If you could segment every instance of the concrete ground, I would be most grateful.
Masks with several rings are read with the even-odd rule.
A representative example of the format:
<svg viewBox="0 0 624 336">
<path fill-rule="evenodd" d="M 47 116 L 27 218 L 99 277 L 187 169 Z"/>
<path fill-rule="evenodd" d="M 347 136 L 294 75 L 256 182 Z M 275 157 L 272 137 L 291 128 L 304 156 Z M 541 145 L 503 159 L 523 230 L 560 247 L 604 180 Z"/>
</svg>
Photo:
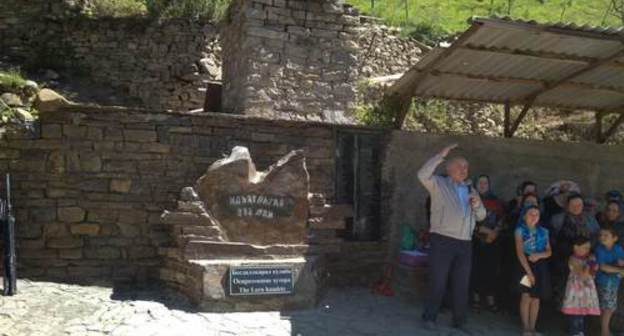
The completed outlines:
<svg viewBox="0 0 624 336">
<path fill-rule="evenodd" d="M 442 314 L 440 323 L 442 327 L 439 333 L 433 333 L 423 330 L 419 322 L 419 316 L 422 309 L 420 303 L 407 302 L 397 297 L 384 297 L 373 295 L 366 289 L 331 289 L 316 309 L 291 312 L 223 313 L 196 313 L 184 298 L 167 290 L 156 288 L 141 290 L 121 290 L 103 286 L 85 286 L 18 280 L 19 295 L 11 297 L 0 296 L 0 336 L 107 335 L 153 335 L 214 336 L 237 335 L 349 336 L 360 335 L 372 336 L 413 335 L 455 335 L 454 330 L 446 327 L 450 319 L 449 314 Z M 520 335 L 517 319 L 503 314 L 480 313 L 470 315 L 471 327 L 476 335 Z M 545 330 L 547 335 L 556 335 L 560 332 Z"/>
</svg>

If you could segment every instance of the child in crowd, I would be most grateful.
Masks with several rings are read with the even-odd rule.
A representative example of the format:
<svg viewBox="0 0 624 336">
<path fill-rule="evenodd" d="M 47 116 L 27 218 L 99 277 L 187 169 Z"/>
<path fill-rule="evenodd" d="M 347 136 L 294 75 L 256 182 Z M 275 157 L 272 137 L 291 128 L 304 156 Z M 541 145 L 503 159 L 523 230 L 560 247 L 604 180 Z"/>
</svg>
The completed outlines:
<svg viewBox="0 0 624 336">
<path fill-rule="evenodd" d="M 572 241 L 573 249 L 573 253 L 569 258 L 568 262 L 569 272 L 562 308 L 562 312 L 569 316 L 569 331 L 570 335 L 579 336 L 583 336 L 585 327 L 584 322 L 586 315 L 600 315 L 600 311 L 597 292 L 593 277 L 598 268 L 598 266 L 594 258 L 590 253 L 591 245 L 589 239 L 580 235 Z"/>
<path fill-rule="evenodd" d="M 610 336 L 609 326 L 612 315 L 617 307 L 618 290 L 621 278 L 624 273 L 624 249 L 617 243 L 618 235 L 615 229 L 610 226 L 601 228 L 599 239 L 600 242 L 595 250 L 596 260 L 599 266 L 599 270 L 596 276 L 596 282 L 601 312 L 601 336 Z"/>
<path fill-rule="evenodd" d="M 523 327 L 523 336 L 531 336 L 540 335 L 535 330 L 540 304 L 540 300 L 548 296 L 547 292 L 550 286 L 550 279 L 546 259 L 551 256 L 551 247 L 550 247 L 548 230 L 538 225 L 540 215 L 540 211 L 538 207 L 534 205 L 530 205 L 524 209 L 514 234 L 515 238 L 516 255 L 520 265 L 520 275 L 518 278 L 521 295 L 520 304 L 520 311 Z"/>
</svg>

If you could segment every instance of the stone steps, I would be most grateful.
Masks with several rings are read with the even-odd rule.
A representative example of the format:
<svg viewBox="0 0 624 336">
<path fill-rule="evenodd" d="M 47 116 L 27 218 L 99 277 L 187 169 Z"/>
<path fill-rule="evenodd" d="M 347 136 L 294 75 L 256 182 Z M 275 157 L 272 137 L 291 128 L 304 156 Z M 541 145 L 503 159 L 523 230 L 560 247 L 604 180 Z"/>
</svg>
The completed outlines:
<svg viewBox="0 0 624 336">
<path fill-rule="evenodd" d="M 322 282 L 318 280 L 323 278 L 325 270 L 322 264 L 321 258 L 315 256 L 309 257 L 290 257 L 280 256 L 270 260 L 257 260 L 237 259 L 215 260 L 193 260 L 189 262 L 202 270 L 202 288 L 201 299 L 198 303 L 199 309 L 203 311 L 264 311 L 283 310 L 314 308 L 322 294 Z M 282 295 L 262 295 L 238 296 L 230 294 L 229 279 L 229 272 L 232 267 L 248 266 L 253 267 L 271 267 L 275 265 L 292 267 L 293 273 L 293 293 Z"/>
</svg>

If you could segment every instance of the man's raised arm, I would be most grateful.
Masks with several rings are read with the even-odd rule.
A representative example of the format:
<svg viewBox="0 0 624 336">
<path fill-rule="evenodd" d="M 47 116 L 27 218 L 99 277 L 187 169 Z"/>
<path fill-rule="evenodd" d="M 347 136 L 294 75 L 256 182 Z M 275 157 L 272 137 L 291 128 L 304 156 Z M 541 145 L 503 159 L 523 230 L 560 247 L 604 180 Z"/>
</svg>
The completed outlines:
<svg viewBox="0 0 624 336">
<path fill-rule="evenodd" d="M 457 144 L 453 144 L 446 147 L 441 151 L 437 154 L 428 160 L 419 170 L 417 175 L 422 184 L 424 185 L 427 190 L 431 191 L 435 189 L 435 182 L 433 174 L 438 165 L 443 162 L 445 158 L 451 150 L 458 146 Z"/>
</svg>

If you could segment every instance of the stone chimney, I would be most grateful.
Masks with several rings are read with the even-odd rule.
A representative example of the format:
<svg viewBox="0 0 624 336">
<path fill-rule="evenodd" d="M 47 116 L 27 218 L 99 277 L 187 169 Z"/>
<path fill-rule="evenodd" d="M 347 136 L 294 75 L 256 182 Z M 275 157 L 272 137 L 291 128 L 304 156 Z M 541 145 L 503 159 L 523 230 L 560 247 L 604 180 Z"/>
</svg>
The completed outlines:
<svg viewBox="0 0 624 336">
<path fill-rule="evenodd" d="M 351 112 L 354 104 L 356 81 L 358 77 L 356 53 L 358 46 L 355 40 L 360 27 L 360 19 L 356 11 L 341 0 L 233 0 L 222 33 L 224 58 L 223 63 L 223 107 L 225 112 L 283 119 L 318 120 L 339 123 L 352 123 Z"/>
</svg>

